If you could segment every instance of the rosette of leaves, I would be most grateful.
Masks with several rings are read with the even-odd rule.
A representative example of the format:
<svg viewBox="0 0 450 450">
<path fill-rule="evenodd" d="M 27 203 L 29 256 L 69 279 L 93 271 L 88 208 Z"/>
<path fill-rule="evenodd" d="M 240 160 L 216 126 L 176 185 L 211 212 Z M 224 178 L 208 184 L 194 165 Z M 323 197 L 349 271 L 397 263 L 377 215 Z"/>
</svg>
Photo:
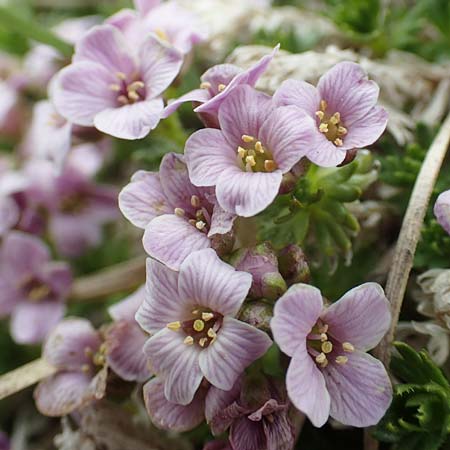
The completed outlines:
<svg viewBox="0 0 450 450">
<path fill-rule="evenodd" d="M 275 248 L 281 248 L 293 243 L 307 249 L 307 253 L 312 256 L 312 260 L 318 262 L 331 273 L 335 269 L 339 256 L 349 261 L 352 255 L 352 245 L 351 238 L 357 234 L 360 228 L 358 221 L 354 215 L 350 212 L 346 205 L 359 199 L 368 186 L 378 178 L 378 167 L 371 153 L 366 150 L 361 150 L 352 162 L 342 167 L 322 168 L 311 164 L 305 174 L 299 178 L 293 190 L 286 194 L 280 195 L 272 205 L 258 217 L 260 225 L 260 239 L 270 241 Z"/>
<path fill-rule="evenodd" d="M 392 443 L 394 450 L 436 450 L 442 447 L 448 440 L 450 428 L 450 383 L 424 350 L 418 352 L 404 343 L 398 342 L 394 344 L 399 354 L 393 356 L 391 364 L 391 371 L 402 383 L 395 386 L 393 401 L 385 416 L 380 422 L 374 432 L 375 437 L 381 441 Z"/>
</svg>

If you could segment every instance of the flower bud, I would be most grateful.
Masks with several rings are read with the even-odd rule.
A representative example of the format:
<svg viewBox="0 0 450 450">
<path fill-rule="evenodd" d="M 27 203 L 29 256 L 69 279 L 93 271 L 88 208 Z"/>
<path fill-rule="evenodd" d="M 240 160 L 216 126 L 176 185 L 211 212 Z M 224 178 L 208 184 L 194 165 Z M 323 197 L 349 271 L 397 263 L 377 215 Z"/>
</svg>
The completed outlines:
<svg viewBox="0 0 450 450">
<path fill-rule="evenodd" d="M 216 252 L 219 256 L 223 256 L 228 254 L 232 251 L 235 239 L 235 236 L 233 230 L 225 234 L 216 234 L 211 237 L 211 246 Z"/>
<path fill-rule="evenodd" d="M 259 329 L 266 331 L 270 331 L 270 321 L 273 315 L 273 309 L 271 305 L 264 301 L 253 301 L 251 302 L 246 302 L 243 307 L 239 315 L 239 319 Z"/>
<path fill-rule="evenodd" d="M 308 283 L 310 280 L 310 270 L 303 250 L 298 246 L 294 244 L 291 244 L 280 251 L 278 258 L 280 272 L 288 285 L 291 285 L 297 283 Z"/>
</svg>

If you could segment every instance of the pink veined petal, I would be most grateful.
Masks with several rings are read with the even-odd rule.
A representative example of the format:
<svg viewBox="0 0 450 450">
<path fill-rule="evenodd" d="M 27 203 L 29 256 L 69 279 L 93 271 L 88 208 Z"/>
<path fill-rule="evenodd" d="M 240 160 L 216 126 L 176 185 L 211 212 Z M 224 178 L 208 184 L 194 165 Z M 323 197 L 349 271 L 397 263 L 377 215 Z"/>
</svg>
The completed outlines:
<svg viewBox="0 0 450 450">
<path fill-rule="evenodd" d="M 292 357 L 295 353 L 298 347 L 305 341 L 307 336 L 319 318 L 323 307 L 323 302 L 321 292 L 316 288 L 312 286 L 304 284 L 295 284 L 289 288 L 287 292 L 275 303 L 274 314 L 270 324 L 275 341 L 283 352 Z"/>
<path fill-rule="evenodd" d="M 74 63 L 85 61 L 94 62 L 101 65 L 114 76 L 119 72 L 121 72 L 128 76 L 132 75 L 136 70 L 136 64 L 131 51 L 126 42 L 124 35 L 115 27 L 111 25 L 105 24 L 92 27 L 78 42 L 73 59 Z"/>
<path fill-rule="evenodd" d="M 231 445 L 234 450 L 259 450 L 267 448 L 265 436 L 262 423 L 258 422 L 253 422 L 244 416 L 235 420 L 231 427 L 229 437 Z"/>
<path fill-rule="evenodd" d="M 139 17 L 135 10 L 125 8 L 120 10 L 116 13 L 106 19 L 104 23 L 111 25 L 119 29 L 122 33 L 126 33 L 130 27 L 139 21 Z"/>
<path fill-rule="evenodd" d="M 106 109 L 115 107 L 117 103 L 117 94 L 110 89 L 108 86 L 116 81 L 112 73 L 96 62 L 83 61 L 63 68 L 56 76 L 53 85 L 53 92 L 52 99 L 57 110 L 62 116 L 71 122 L 84 126 L 93 126 L 95 116 L 100 112 Z"/>
<path fill-rule="evenodd" d="M 199 361 L 200 367 L 206 379 L 214 386 L 220 389 L 228 390 L 232 388 L 234 384 L 243 371 L 247 367 L 254 361 L 262 356 L 268 349 L 272 343 L 267 334 L 245 323 L 231 317 L 225 317 L 217 336 L 217 340 L 200 353 Z"/>
<path fill-rule="evenodd" d="M 307 351 L 305 339 L 299 345 L 290 362 L 286 377 L 286 382 L 288 395 L 294 406 L 307 416 L 314 426 L 319 427 L 323 426 L 327 421 L 330 411 L 330 396 L 326 386 L 324 377 Z"/>
<path fill-rule="evenodd" d="M 41 276 L 43 280 L 52 290 L 55 296 L 57 297 L 56 300 L 63 301 L 66 299 L 72 287 L 73 278 L 70 266 L 64 262 L 48 262 L 41 270 Z"/>
<path fill-rule="evenodd" d="M 129 321 L 134 322 L 136 313 L 139 308 L 142 304 L 144 300 L 145 294 L 145 285 L 143 285 L 123 300 L 114 304 L 108 308 L 108 312 L 111 317 L 116 321 L 121 320 L 125 320 Z"/>
<path fill-rule="evenodd" d="M 327 113 L 332 114 L 339 112 L 345 127 L 349 127 L 355 121 L 365 116 L 376 103 L 379 93 L 379 87 L 375 82 L 367 79 L 367 75 L 363 69 L 359 64 L 352 62 L 346 61 L 337 64 L 324 74 L 320 79 L 317 86 L 321 99 L 325 100 L 328 104 Z"/>
<path fill-rule="evenodd" d="M 310 151 L 306 155 L 309 160 L 318 165 L 322 167 L 336 167 L 344 161 L 346 155 L 346 151 L 341 148 L 343 147 L 337 147 L 330 141 L 321 133 L 317 129 L 315 141 L 312 143 Z"/>
<path fill-rule="evenodd" d="M 147 258 L 147 277 L 144 301 L 136 314 L 136 320 L 146 332 L 153 334 L 161 329 L 165 328 L 168 323 L 176 321 L 183 320 L 187 308 L 183 298 L 178 295 L 178 273 L 168 268 L 164 265 L 154 260 Z"/>
<path fill-rule="evenodd" d="M 160 215 L 173 212 L 173 208 L 163 191 L 159 174 L 156 172 L 149 172 L 140 170 L 133 175 L 130 183 L 123 188 L 118 197 L 119 207 L 123 215 L 135 226 L 141 228 L 145 228 L 152 219 Z"/>
<path fill-rule="evenodd" d="M 230 405 L 240 397 L 241 387 L 241 380 L 239 377 L 230 390 L 224 390 L 211 386 L 208 391 L 205 402 L 205 417 L 207 422 L 210 423 L 214 418 L 218 414 L 225 408 Z M 220 434 L 225 431 L 226 427 L 219 430 L 212 430 L 213 434 L 216 435 Z"/>
<path fill-rule="evenodd" d="M 375 106 L 361 118 L 348 125 L 348 131 L 343 140 L 343 149 L 361 148 L 373 144 L 383 133 L 386 128 L 388 120 L 388 114 L 385 109 L 379 106 Z"/>
<path fill-rule="evenodd" d="M 211 95 L 207 89 L 195 89 L 189 92 L 176 99 L 169 100 L 168 104 L 165 108 L 161 116 L 163 118 L 167 118 L 172 114 L 184 103 L 189 102 L 200 103 L 204 103 L 211 99 Z"/>
<path fill-rule="evenodd" d="M 262 423 L 267 444 L 267 450 L 291 450 L 295 444 L 295 433 L 287 412 L 287 407 L 285 411 L 280 411 L 272 416 L 274 420 L 273 421 L 265 420 Z"/>
<path fill-rule="evenodd" d="M 163 101 L 160 97 L 151 100 L 139 101 L 133 104 L 126 105 L 119 107 L 111 107 L 98 112 L 94 118 L 94 125 L 98 130 L 118 138 L 131 140 L 140 139 L 148 135 L 150 131 L 156 127 L 160 120 L 160 116 L 163 109 Z"/>
<path fill-rule="evenodd" d="M 333 362 L 328 365 L 323 372 L 331 399 L 330 416 L 346 425 L 361 427 L 376 425 L 386 412 L 392 400 L 392 387 L 386 370 L 381 362 L 368 354 L 357 351 L 348 355 L 348 362 L 340 365 Z"/>
<path fill-rule="evenodd" d="M 157 6 L 161 3 L 161 0 L 134 0 L 134 5 L 137 11 L 143 16 L 147 14 L 151 10 Z"/>
<path fill-rule="evenodd" d="M 185 156 L 190 178 L 193 184 L 200 186 L 214 186 L 218 178 L 223 171 L 230 167 L 237 167 L 237 144 L 235 148 L 227 142 L 222 132 L 216 129 L 209 128 L 199 130 L 192 134 L 186 142 L 185 147 Z"/>
<path fill-rule="evenodd" d="M 180 272 L 178 284 L 180 297 L 187 299 L 193 304 L 197 304 L 209 308 L 213 311 L 218 312 L 225 316 L 235 316 L 239 310 L 251 286 L 252 278 L 250 274 L 243 272 L 236 271 L 233 267 L 220 260 L 215 251 L 211 249 L 205 249 L 193 253 L 186 258 L 180 267 Z"/>
<path fill-rule="evenodd" d="M 221 105 L 219 111 L 219 119 L 220 127 L 226 140 L 228 141 L 233 150 L 237 151 L 237 147 L 242 144 L 242 135 L 246 134 L 251 136 L 258 137 L 261 126 L 270 115 L 272 113 L 273 105 L 271 97 L 247 85 L 240 85 L 233 89 Z"/>
<path fill-rule="evenodd" d="M 106 356 L 107 363 L 110 368 L 124 380 L 142 382 L 150 378 L 151 374 L 147 364 L 147 359 L 143 352 L 143 348 L 148 336 L 142 331 L 137 323 L 133 321 L 119 320 L 108 326 L 105 332 Z"/>
<path fill-rule="evenodd" d="M 164 394 L 164 381 L 156 377 L 144 385 L 143 392 L 144 399 L 147 411 L 153 424 L 162 429 L 178 432 L 183 432 L 188 431 L 196 427 L 202 423 L 204 419 L 204 407 L 206 390 L 201 387 L 199 389 L 190 403 L 184 406 L 168 401 Z"/>
<path fill-rule="evenodd" d="M 56 326 L 49 335 L 43 348 L 43 357 L 51 364 L 60 369 L 67 370 L 81 370 L 81 365 L 91 362 L 86 354 L 86 349 L 90 349 L 94 354 L 101 344 L 100 336 L 87 319 L 72 319 L 65 319 Z"/>
<path fill-rule="evenodd" d="M 181 331 L 175 331 L 165 328 L 149 338 L 144 347 L 144 351 L 149 359 L 150 365 L 156 374 L 162 376 L 165 380 L 165 395 L 168 401 L 182 405 L 186 405 L 193 401 L 195 393 L 200 385 L 203 375 L 200 369 L 198 361 L 200 350 L 196 345 L 188 345 L 184 344 L 185 333 Z"/>
<path fill-rule="evenodd" d="M 316 87 L 304 81 L 290 79 L 284 81 L 274 94 L 273 99 L 274 103 L 278 106 L 284 106 L 293 105 L 298 107 L 304 111 L 313 118 L 315 118 L 315 112 L 320 109 L 320 96 Z"/>
<path fill-rule="evenodd" d="M 208 233 L 208 238 L 216 234 L 225 234 L 231 231 L 234 222 L 237 216 L 231 213 L 227 212 L 217 204 L 215 204 L 213 210 L 212 214 L 211 219 L 210 229 Z"/>
<path fill-rule="evenodd" d="M 260 131 L 259 137 L 264 146 L 271 151 L 278 168 L 284 173 L 288 172 L 300 159 L 309 153 L 311 147 L 314 143 L 315 137 L 315 129 L 316 125 L 313 119 L 302 110 L 295 106 L 285 106 L 274 109 L 271 115 L 263 124 Z"/>
<path fill-rule="evenodd" d="M 245 172 L 236 167 L 222 172 L 217 181 L 216 194 L 218 202 L 225 211 L 244 217 L 250 217 L 254 216 L 268 207 L 277 196 L 280 186 L 282 178 L 282 173 L 279 169 L 269 173 L 263 172 Z"/>
<path fill-rule="evenodd" d="M 170 268 L 174 270 L 179 270 L 180 266 L 188 255 L 195 251 L 210 247 L 210 241 L 207 235 L 188 222 L 186 218 L 178 216 L 174 214 L 167 214 L 154 218 L 146 227 L 143 239 L 144 250 L 152 257 L 165 264 Z"/>
<path fill-rule="evenodd" d="M 142 80 L 145 84 L 146 94 L 146 98 L 149 99 L 157 97 L 169 86 L 179 73 L 183 62 L 183 57 L 181 53 L 173 47 L 161 41 L 152 35 L 148 35 L 141 47 L 139 53 L 141 68 L 140 66 Z"/>
<path fill-rule="evenodd" d="M 441 193 L 438 197 L 434 206 L 433 212 L 439 224 L 443 227 L 446 232 L 450 234 L 450 189 Z"/>
<path fill-rule="evenodd" d="M 12 198 L 8 197 L 4 197 L 0 196 L 0 236 L 2 236 L 9 230 L 16 225 L 20 217 L 20 211 L 18 206 L 16 202 Z"/>
<path fill-rule="evenodd" d="M 42 342 L 57 323 L 61 320 L 64 315 L 65 308 L 64 304 L 51 301 L 44 301 L 36 303 L 29 302 L 18 304 L 12 314 L 11 321 L 11 335 L 15 342 L 22 344 L 36 344 Z"/>
<path fill-rule="evenodd" d="M 390 305 L 381 286 L 376 283 L 365 283 L 348 291 L 344 296 L 325 310 L 321 317 L 323 321 L 329 325 L 329 333 L 340 342 L 349 342 L 359 350 L 369 350 L 376 346 L 381 339 L 386 333 L 389 328 L 391 321 Z"/>
<path fill-rule="evenodd" d="M 0 319 L 5 317 L 12 313 L 17 304 L 24 300 L 23 296 L 16 287 L 15 283 L 11 283 L 11 280 L 6 276 L 1 275 L 0 278 Z"/>
</svg>

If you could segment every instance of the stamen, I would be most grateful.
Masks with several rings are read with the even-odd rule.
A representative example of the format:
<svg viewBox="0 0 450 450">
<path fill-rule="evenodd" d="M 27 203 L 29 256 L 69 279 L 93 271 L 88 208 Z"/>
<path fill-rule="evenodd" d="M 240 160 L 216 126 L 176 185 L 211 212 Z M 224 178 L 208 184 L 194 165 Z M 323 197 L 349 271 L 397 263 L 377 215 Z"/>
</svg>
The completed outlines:
<svg viewBox="0 0 450 450">
<path fill-rule="evenodd" d="M 243 159 L 246 155 L 247 154 L 247 150 L 240 146 L 238 148 L 238 152 L 239 156 Z"/>
<path fill-rule="evenodd" d="M 260 141 L 257 141 L 255 144 L 255 150 L 259 152 L 260 153 L 264 153 L 264 149 Z"/>
<path fill-rule="evenodd" d="M 247 164 L 248 164 L 252 167 L 254 167 L 256 164 L 255 157 L 250 155 L 251 156 L 247 156 L 245 160 Z"/>
<path fill-rule="evenodd" d="M 326 363 L 327 362 L 327 358 L 325 354 L 323 353 L 319 353 L 321 354 L 317 355 L 315 359 L 318 364 L 322 365 Z"/>
<path fill-rule="evenodd" d="M 174 209 L 175 216 L 176 215 L 180 217 L 182 217 L 186 214 L 185 213 L 184 209 L 180 208 L 179 209 L 178 207 Z"/>
<path fill-rule="evenodd" d="M 327 133 L 329 131 L 328 128 L 328 124 L 326 123 L 321 123 L 319 126 L 319 131 L 322 133 Z"/>
<path fill-rule="evenodd" d="M 173 331 L 176 331 L 180 329 L 181 327 L 181 323 L 180 321 L 177 321 L 169 323 L 165 326 L 169 329 Z"/>
<path fill-rule="evenodd" d="M 120 79 L 121 80 L 126 80 L 126 76 L 125 73 L 121 72 L 116 72 L 116 77 Z"/>
<path fill-rule="evenodd" d="M 328 324 L 324 324 L 320 327 L 319 327 L 318 331 L 321 333 L 327 333 L 329 328 Z"/>
<path fill-rule="evenodd" d="M 195 315 L 199 314 L 199 310 L 195 309 L 190 312 L 194 315 Z"/>
<path fill-rule="evenodd" d="M 124 95 L 119 95 L 117 99 L 119 103 L 123 104 L 125 105 L 129 103 L 129 99 Z"/>
<path fill-rule="evenodd" d="M 337 357 L 336 357 L 335 361 L 337 361 L 335 362 L 342 365 L 347 363 L 348 361 L 348 357 L 341 355 Z"/>
<path fill-rule="evenodd" d="M 315 113 L 317 117 L 321 120 L 324 118 L 324 112 L 322 111 L 316 111 Z"/>
<path fill-rule="evenodd" d="M 210 328 L 207 333 L 208 337 L 212 338 L 212 339 L 216 338 L 217 335 L 215 331 L 211 328 Z"/>
<path fill-rule="evenodd" d="M 329 353 L 331 352 L 333 348 L 333 344 L 329 341 L 326 341 L 322 343 L 321 348 L 324 353 Z"/>
<path fill-rule="evenodd" d="M 196 226 L 197 221 L 194 219 L 189 219 L 188 223 L 189 221 L 189 225 L 190 224 L 194 226 Z"/>
<path fill-rule="evenodd" d="M 334 115 L 330 117 L 329 122 L 335 125 L 337 125 L 340 121 L 340 114 L 341 113 L 337 112 L 333 114 Z"/>
<path fill-rule="evenodd" d="M 162 40 L 168 41 L 169 40 L 167 35 L 164 30 L 160 29 L 162 28 L 159 28 L 155 29 L 155 34 Z"/>
<path fill-rule="evenodd" d="M 83 364 L 81 367 L 82 372 L 87 373 L 91 372 L 90 371 L 90 366 L 87 364 Z"/>
<path fill-rule="evenodd" d="M 129 85 L 127 89 L 129 91 L 135 91 L 139 89 L 141 89 L 145 87 L 145 84 L 141 81 L 135 81 Z"/>
<path fill-rule="evenodd" d="M 324 111 L 326 110 L 328 105 L 326 101 L 325 100 L 321 100 L 320 103 L 320 108 L 323 112 Z"/>
<path fill-rule="evenodd" d="M 351 343 L 348 342 L 344 342 L 342 345 L 342 347 L 345 352 L 350 352 L 348 353 L 354 352 L 355 348 L 354 347 Z"/>
<path fill-rule="evenodd" d="M 186 337 L 183 342 L 186 345 L 192 345 L 194 344 L 194 340 L 192 336 L 186 336 Z"/>
<path fill-rule="evenodd" d="M 344 127 L 343 126 L 339 126 L 338 129 L 338 134 L 343 135 L 347 134 L 348 130 Z"/>
<path fill-rule="evenodd" d="M 221 92 L 226 88 L 226 85 L 224 84 L 219 84 L 218 87 L 218 91 Z"/>
<path fill-rule="evenodd" d="M 202 332 L 205 327 L 205 324 L 202 320 L 198 319 L 194 321 L 193 326 L 194 330 L 198 332 Z"/>
<path fill-rule="evenodd" d="M 196 228 L 201 231 L 202 230 L 205 228 L 206 224 L 205 222 L 201 221 L 197 221 L 195 224 Z"/>
<path fill-rule="evenodd" d="M 214 314 L 212 313 L 204 312 L 203 311 L 202 316 L 203 321 L 208 321 L 214 318 Z"/>
<path fill-rule="evenodd" d="M 115 92 L 119 92 L 121 89 L 120 85 L 116 84 L 110 84 L 109 86 L 110 90 L 111 90 Z"/>
<path fill-rule="evenodd" d="M 265 160 L 264 163 L 264 168 L 266 171 L 267 172 L 271 172 L 277 169 L 277 165 L 274 160 Z"/>
<path fill-rule="evenodd" d="M 242 140 L 247 143 L 250 143 L 254 141 L 256 139 L 252 136 L 248 135 L 243 134 L 245 135 L 242 135 Z"/>
<path fill-rule="evenodd" d="M 134 91 L 128 91 L 128 96 L 131 100 L 135 101 L 139 100 L 140 96 Z"/>
<path fill-rule="evenodd" d="M 334 144 L 339 147 L 340 146 L 344 145 L 343 144 L 343 143 L 342 139 L 338 138 L 337 137 L 334 141 Z"/>
<path fill-rule="evenodd" d="M 198 208 L 200 205 L 200 200 L 198 196 L 194 195 L 192 195 L 191 198 L 191 205 L 194 207 Z"/>
<path fill-rule="evenodd" d="M 320 338 L 321 342 L 324 342 L 328 340 L 328 337 L 326 333 L 321 333 Z"/>
<path fill-rule="evenodd" d="M 247 151 L 248 155 L 252 156 L 256 156 L 256 151 L 252 149 L 250 149 Z"/>
<path fill-rule="evenodd" d="M 204 347 L 206 344 L 208 340 L 206 337 L 204 337 L 199 340 L 199 345 L 202 347 Z"/>
<path fill-rule="evenodd" d="M 203 89 L 207 89 L 211 88 L 211 83 L 207 82 L 203 82 L 200 84 L 200 88 Z"/>
<path fill-rule="evenodd" d="M 91 358 L 93 355 L 94 354 L 92 349 L 90 347 L 86 347 L 84 350 L 84 353 L 86 357 Z"/>
</svg>

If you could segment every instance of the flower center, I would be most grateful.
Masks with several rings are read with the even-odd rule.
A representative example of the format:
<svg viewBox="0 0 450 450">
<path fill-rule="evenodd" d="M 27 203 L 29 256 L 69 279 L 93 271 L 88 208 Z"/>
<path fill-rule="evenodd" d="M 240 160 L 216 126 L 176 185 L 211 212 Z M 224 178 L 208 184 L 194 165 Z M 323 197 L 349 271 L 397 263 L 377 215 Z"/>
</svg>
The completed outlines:
<svg viewBox="0 0 450 450">
<path fill-rule="evenodd" d="M 84 193 L 79 192 L 73 194 L 67 195 L 61 199 L 59 208 L 61 212 L 69 214 L 73 214 L 81 212 L 87 205 L 88 200 L 84 194 Z"/>
<path fill-rule="evenodd" d="M 242 135 L 242 145 L 238 146 L 237 151 L 237 161 L 239 166 L 246 172 L 273 172 L 278 167 L 269 150 L 265 148 L 261 142 L 254 137 L 249 135 Z"/>
<path fill-rule="evenodd" d="M 343 137 L 347 134 L 348 130 L 344 127 L 341 121 L 341 116 L 339 112 L 335 112 L 331 115 L 326 112 L 328 106 L 326 100 L 320 100 L 320 110 L 316 111 L 316 116 L 320 119 L 319 127 L 319 131 L 324 134 L 327 139 L 332 142 L 338 147 L 343 145 Z"/>
<path fill-rule="evenodd" d="M 42 281 L 37 278 L 30 276 L 31 277 L 26 277 L 23 281 L 19 283 L 19 288 L 24 292 L 25 296 L 29 301 L 33 303 L 37 303 L 45 299 L 50 299 L 48 298 L 52 295 L 52 291 L 50 287 Z"/>
<path fill-rule="evenodd" d="M 145 83 L 141 80 L 134 78 L 132 80 L 128 80 L 126 75 L 122 72 L 117 72 L 116 76 L 118 80 L 117 83 L 114 83 L 109 86 L 112 91 L 117 93 L 117 101 L 120 106 L 134 103 L 145 99 L 146 92 L 145 91 Z"/>
<path fill-rule="evenodd" d="M 210 227 L 211 219 L 211 215 L 207 208 L 201 204 L 200 198 L 196 195 L 192 195 L 190 201 L 192 209 L 191 212 L 187 211 L 183 208 L 177 207 L 174 210 L 174 212 L 177 216 L 186 218 L 191 225 L 201 232 L 208 233 Z"/>
<path fill-rule="evenodd" d="M 102 343 L 96 352 L 90 347 L 85 347 L 84 352 L 85 356 L 87 357 L 89 361 L 81 366 L 81 370 L 85 373 L 95 372 L 96 368 L 99 368 L 104 366 L 106 362 L 106 356 L 107 348 L 105 343 Z"/>
<path fill-rule="evenodd" d="M 203 348 L 206 348 L 213 343 L 214 343 L 217 337 L 217 333 L 221 326 L 223 316 L 220 314 L 207 309 L 198 307 L 191 310 L 192 318 L 183 322 L 179 321 L 169 323 L 165 326 L 171 330 L 176 331 L 182 330 L 186 335 L 184 342 L 185 345 L 193 345 L 195 344 Z"/>
<path fill-rule="evenodd" d="M 348 361 L 348 357 L 344 353 L 352 353 L 355 349 L 351 343 L 347 342 L 342 343 L 338 342 L 329 335 L 329 329 L 328 325 L 319 320 L 313 328 L 307 338 L 307 348 L 308 352 L 314 359 L 319 368 L 326 368 L 331 358 L 338 364 L 346 364 Z"/>
</svg>

